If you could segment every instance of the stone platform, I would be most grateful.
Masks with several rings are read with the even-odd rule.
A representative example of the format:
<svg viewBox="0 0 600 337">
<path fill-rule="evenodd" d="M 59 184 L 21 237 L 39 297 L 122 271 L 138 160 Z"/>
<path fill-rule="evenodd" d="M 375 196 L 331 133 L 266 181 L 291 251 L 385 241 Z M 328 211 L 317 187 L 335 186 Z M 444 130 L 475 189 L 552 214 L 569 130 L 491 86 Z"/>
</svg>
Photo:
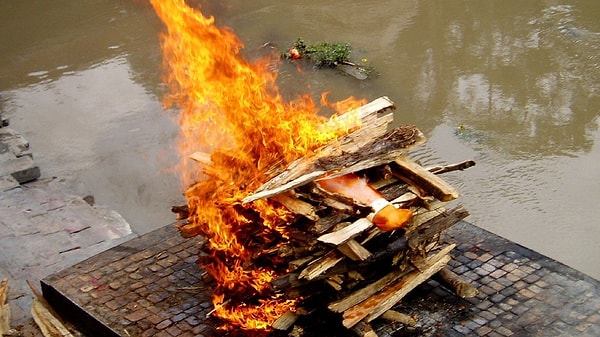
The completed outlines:
<svg viewBox="0 0 600 337">
<path fill-rule="evenodd" d="M 9 122 L 0 115 L 0 280 L 8 279 L 8 302 L 10 309 L 11 327 L 23 336 L 37 336 L 41 334 L 32 321 L 30 312 L 33 294 L 26 281 L 37 281 L 48 275 L 69 267 L 101 252 L 135 237 L 128 222 L 116 212 L 100 205 L 95 205 L 92 196 L 80 197 L 69 192 L 63 179 L 53 177 L 41 178 L 41 170 L 34 161 L 28 143 L 19 133 L 7 127 Z"/>
<path fill-rule="evenodd" d="M 445 241 L 457 243 L 450 266 L 453 271 L 476 286 L 481 291 L 475 299 L 461 299 L 431 279 L 414 290 L 396 306 L 395 310 L 416 316 L 418 324 L 414 328 L 379 320 L 374 321 L 373 326 L 379 336 L 600 336 L 600 282 L 555 261 L 465 222 L 460 222 L 445 232 Z M 232 335 L 218 332 L 219 321 L 208 315 L 211 310 L 211 280 L 196 263 L 202 238 L 182 239 L 174 226 L 167 226 L 124 243 L 41 280 L 44 295 L 57 311 L 88 336 L 199 336 Z M 326 312 L 321 315 L 310 315 L 310 322 L 297 321 L 307 330 L 305 336 L 356 336 L 338 324 Z M 289 332 L 275 332 L 274 336 L 287 336 Z"/>
</svg>

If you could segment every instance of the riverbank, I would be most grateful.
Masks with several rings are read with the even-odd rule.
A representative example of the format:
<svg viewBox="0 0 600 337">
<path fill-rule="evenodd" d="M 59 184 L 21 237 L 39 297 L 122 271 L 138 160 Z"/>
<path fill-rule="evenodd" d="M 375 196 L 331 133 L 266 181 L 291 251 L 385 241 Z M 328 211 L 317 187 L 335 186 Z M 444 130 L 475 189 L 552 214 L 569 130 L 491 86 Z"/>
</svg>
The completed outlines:
<svg viewBox="0 0 600 337">
<path fill-rule="evenodd" d="M 9 287 L 8 300 L 12 314 L 11 326 L 27 336 L 37 336 L 39 332 L 32 322 L 30 311 L 33 295 L 26 281 L 30 280 L 35 284 L 48 275 L 60 271 L 99 253 L 135 237 L 128 223 L 116 212 L 104 206 L 94 204 L 93 196 L 78 196 L 69 192 L 64 179 L 54 177 L 40 179 L 41 171 L 35 162 L 26 140 L 17 132 L 4 126 L 0 130 L 0 280 L 7 279 Z"/>
</svg>

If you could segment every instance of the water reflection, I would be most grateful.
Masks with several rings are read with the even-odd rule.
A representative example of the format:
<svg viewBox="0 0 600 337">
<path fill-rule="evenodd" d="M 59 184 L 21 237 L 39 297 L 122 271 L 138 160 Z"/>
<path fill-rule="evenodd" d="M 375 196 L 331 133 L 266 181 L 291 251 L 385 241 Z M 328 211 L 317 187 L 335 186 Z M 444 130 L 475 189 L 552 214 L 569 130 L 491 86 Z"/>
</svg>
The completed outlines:
<svg viewBox="0 0 600 337">
<path fill-rule="evenodd" d="M 3 28 L 0 34 L 0 59 L 1 75 L 0 90 L 5 90 L 16 85 L 21 86 L 38 83 L 42 81 L 53 81 L 63 76 L 84 70 L 120 56 L 128 58 L 132 65 L 132 69 L 140 76 L 140 83 L 153 83 L 155 88 L 160 79 L 160 54 L 157 32 L 161 27 L 149 5 L 138 1 L 99 1 L 95 0 L 77 1 L 60 0 L 51 2 L 39 0 L 0 2 L 0 18 Z"/>
<path fill-rule="evenodd" d="M 419 69 L 411 80 L 416 90 L 410 94 L 432 114 L 442 109 L 444 121 L 456 126 L 464 125 L 484 135 L 488 146 L 511 155 L 550 155 L 590 151 L 593 144 L 588 131 L 596 128 L 595 120 L 598 103 L 598 89 L 600 81 L 599 62 L 600 38 L 575 18 L 573 6 L 540 8 L 537 4 L 519 6 L 519 15 L 485 3 L 468 2 L 473 6 L 480 6 L 478 12 L 494 11 L 484 20 L 473 16 L 474 8 L 467 7 L 465 11 L 451 10 L 456 4 L 430 3 L 422 9 L 425 14 L 418 17 L 428 21 L 435 20 L 436 26 L 417 20 L 412 30 L 425 29 L 429 38 L 413 47 L 403 62 L 422 58 L 416 65 Z M 564 33 L 567 25 L 578 32 L 577 37 Z"/>
</svg>

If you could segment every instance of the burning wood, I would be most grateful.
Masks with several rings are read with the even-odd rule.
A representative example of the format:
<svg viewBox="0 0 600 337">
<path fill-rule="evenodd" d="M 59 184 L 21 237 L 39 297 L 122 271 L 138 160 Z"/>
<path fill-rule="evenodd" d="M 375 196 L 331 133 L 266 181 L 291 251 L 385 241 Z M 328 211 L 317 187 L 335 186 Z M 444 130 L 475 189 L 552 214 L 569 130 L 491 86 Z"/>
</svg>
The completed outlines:
<svg viewBox="0 0 600 337">
<path fill-rule="evenodd" d="M 308 94 L 285 101 L 277 86 L 277 72 L 272 71 L 272 58 L 266 57 L 250 62 L 242 57 L 243 42 L 230 30 L 216 27 L 214 18 L 205 16 L 197 9 L 177 0 L 150 0 L 154 10 L 166 27 L 161 39 L 167 83 L 170 90 L 163 100 L 167 108 L 178 108 L 181 133 L 179 149 L 183 159 L 179 167 L 188 205 L 173 208 L 179 215 L 182 236 L 202 235 L 206 238 L 201 259 L 202 266 L 215 281 L 212 316 L 222 318 L 228 327 L 252 330 L 288 329 L 295 319 L 323 309 L 335 316 L 346 326 L 366 336 L 373 336 L 369 322 L 385 313 L 411 289 L 443 268 L 449 259 L 450 246 L 441 245 L 441 232 L 469 214 L 461 206 L 446 210 L 445 202 L 457 197 L 458 193 L 431 171 L 424 169 L 406 157 L 408 150 L 425 142 L 425 137 L 416 127 L 408 125 L 390 128 L 394 103 L 384 96 L 369 103 L 351 97 L 335 104 L 328 103 L 324 93 L 321 105 L 343 114 L 325 120 Z M 303 330 L 293 327 L 294 335 Z"/>
<path fill-rule="evenodd" d="M 305 311 L 310 312 L 324 308 L 339 315 L 342 325 L 362 335 L 376 336 L 368 323 L 381 316 L 414 324 L 413 318 L 389 310 L 415 287 L 435 275 L 461 296 L 471 296 L 475 290 L 453 278 L 444 268 L 450 259 L 449 253 L 454 246 L 441 244 L 440 237 L 443 231 L 467 216 L 468 212 L 462 206 L 446 209 L 444 204 L 458 197 L 458 192 L 436 174 L 470 167 L 475 163 L 470 161 L 448 166 L 426 169 L 409 159 L 406 154 L 409 149 L 424 142 L 425 138 L 419 130 L 411 126 L 403 126 L 387 131 L 393 105 L 389 99 L 383 97 L 358 109 L 364 127 L 321 148 L 311 157 L 299 159 L 288 166 L 271 168 L 271 179 L 242 200 L 242 207 L 267 198 L 274 208 L 283 207 L 291 214 L 280 236 L 261 237 L 248 226 L 247 233 L 240 233 L 238 239 L 246 242 L 253 250 L 252 257 L 243 262 L 246 267 L 266 266 L 278 271 L 278 275 L 270 280 L 264 293 L 241 294 L 232 290 L 223 293 L 228 301 L 240 305 L 254 301 L 263 294 L 293 301 L 296 303 L 270 324 L 273 329 L 288 330 L 301 316 L 297 308 L 306 306 Z M 212 170 L 211 157 L 197 152 L 191 158 L 206 165 L 208 170 Z M 188 224 L 181 227 L 184 234 L 191 232 Z M 315 297 L 328 300 L 315 302 Z"/>
</svg>

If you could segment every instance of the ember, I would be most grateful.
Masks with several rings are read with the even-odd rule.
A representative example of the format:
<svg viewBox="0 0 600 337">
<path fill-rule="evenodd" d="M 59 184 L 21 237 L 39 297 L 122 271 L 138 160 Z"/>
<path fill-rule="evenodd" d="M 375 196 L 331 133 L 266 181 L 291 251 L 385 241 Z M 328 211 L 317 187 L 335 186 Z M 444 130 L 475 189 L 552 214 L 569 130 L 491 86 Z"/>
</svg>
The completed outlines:
<svg viewBox="0 0 600 337">
<path fill-rule="evenodd" d="M 224 329 L 265 330 L 290 328 L 298 316 L 326 307 L 333 313 L 340 313 L 343 325 L 361 332 L 369 322 L 385 313 L 411 289 L 445 267 L 452 245 L 440 245 L 441 232 L 469 214 L 461 207 L 445 210 L 442 203 L 457 198 L 458 193 L 434 174 L 404 156 L 409 149 L 426 141 L 423 135 L 415 126 L 402 126 L 388 131 L 394 105 L 385 96 L 370 103 L 350 98 L 343 102 L 327 104 L 324 93 L 322 105 L 341 107 L 340 114 L 328 119 L 318 116 L 319 108 L 307 94 L 288 102 L 283 100 L 275 83 L 277 75 L 267 69 L 272 60 L 267 57 L 251 63 L 239 55 L 243 45 L 230 29 L 216 27 L 213 20 L 180 0 L 150 0 L 166 28 L 162 41 L 166 79 L 172 92 L 165 98 L 165 106 L 180 108 L 182 174 L 188 207 L 179 209 L 183 219 L 179 229 L 184 236 L 203 235 L 206 239 L 201 264 L 216 282 L 213 314 L 225 322 Z M 470 161 L 457 168 L 471 166 Z"/>
</svg>

